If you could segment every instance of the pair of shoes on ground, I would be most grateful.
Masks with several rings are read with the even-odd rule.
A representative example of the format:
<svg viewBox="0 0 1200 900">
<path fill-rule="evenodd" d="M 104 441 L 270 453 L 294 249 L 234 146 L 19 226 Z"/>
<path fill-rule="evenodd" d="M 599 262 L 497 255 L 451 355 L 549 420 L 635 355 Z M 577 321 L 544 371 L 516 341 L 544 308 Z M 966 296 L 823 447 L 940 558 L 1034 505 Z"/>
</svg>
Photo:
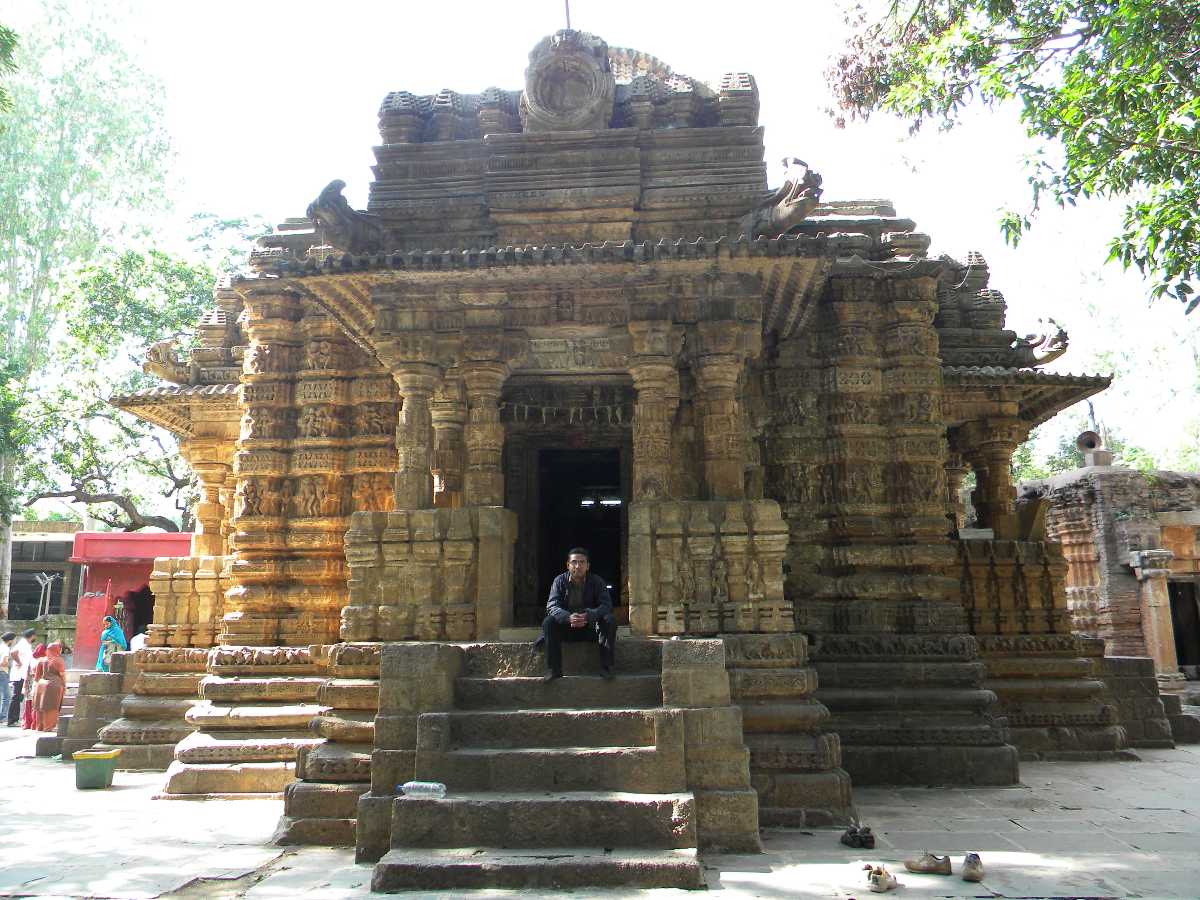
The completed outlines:
<svg viewBox="0 0 1200 900">
<path fill-rule="evenodd" d="M 940 857 L 927 851 L 921 857 L 906 860 L 904 864 L 908 871 L 923 874 L 952 875 L 952 867 L 949 855 Z M 982 862 L 978 853 L 969 853 L 965 855 L 960 874 L 964 881 L 973 882 L 983 881 L 984 873 Z"/>
<path fill-rule="evenodd" d="M 868 826 L 852 825 L 843 833 L 840 839 L 841 843 L 853 848 L 871 849 L 875 848 L 875 837 Z"/>
<path fill-rule="evenodd" d="M 562 672 L 556 672 L 552 670 L 548 670 L 541 679 L 543 684 L 548 684 L 555 680 L 563 677 Z M 615 676 L 611 668 L 606 666 L 601 668 L 601 675 L 605 681 L 609 681 L 613 680 Z"/>
</svg>

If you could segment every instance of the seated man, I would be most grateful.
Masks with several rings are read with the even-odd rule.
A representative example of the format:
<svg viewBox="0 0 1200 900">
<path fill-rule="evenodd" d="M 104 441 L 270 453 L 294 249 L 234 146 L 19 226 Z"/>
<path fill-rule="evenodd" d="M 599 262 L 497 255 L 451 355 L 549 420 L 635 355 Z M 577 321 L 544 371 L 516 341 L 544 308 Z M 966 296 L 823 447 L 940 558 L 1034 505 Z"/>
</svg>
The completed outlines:
<svg viewBox="0 0 1200 900">
<path fill-rule="evenodd" d="M 546 683 L 562 676 L 562 641 L 598 641 L 602 675 L 606 680 L 611 679 L 615 648 L 616 628 L 611 598 L 604 580 L 589 572 L 590 561 L 587 550 L 577 547 L 569 551 L 567 561 L 568 571 L 556 577 L 550 591 L 542 636 L 546 651 L 547 672 L 542 681 Z"/>
</svg>

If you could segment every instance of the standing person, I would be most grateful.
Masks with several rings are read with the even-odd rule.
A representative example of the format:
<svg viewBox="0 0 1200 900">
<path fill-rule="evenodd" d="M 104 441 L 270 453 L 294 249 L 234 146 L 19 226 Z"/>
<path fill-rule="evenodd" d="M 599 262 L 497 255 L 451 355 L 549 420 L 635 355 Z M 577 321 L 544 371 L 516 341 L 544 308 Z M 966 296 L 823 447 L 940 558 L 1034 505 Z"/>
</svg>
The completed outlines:
<svg viewBox="0 0 1200 900">
<path fill-rule="evenodd" d="M 30 705 L 35 707 L 34 730 L 41 732 L 52 732 L 56 730 L 60 711 L 65 693 L 66 681 L 66 669 L 62 654 L 62 643 L 55 641 L 48 646 L 46 657 L 40 660 L 35 667 L 36 688 Z"/>
<path fill-rule="evenodd" d="M 103 620 L 104 629 L 100 637 L 100 649 L 96 664 L 96 671 L 110 672 L 110 659 L 115 652 L 127 650 L 129 645 L 122 629 L 113 616 L 105 616 Z"/>
<path fill-rule="evenodd" d="M 37 683 L 34 671 L 38 662 L 46 656 L 47 651 L 45 643 L 38 643 L 33 650 L 29 667 L 27 671 L 24 687 L 25 700 L 21 718 L 21 728 L 33 731 L 35 723 L 35 694 Z"/>
<path fill-rule="evenodd" d="M 547 683 L 562 676 L 562 641 L 589 641 L 598 643 L 602 675 L 607 680 L 611 679 L 615 653 L 616 625 L 612 612 L 612 603 L 605 580 L 589 572 L 590 562 L 588 551 L 579 546 L 568 551 L 567 571 L 557 576 L 552 584 L 547 604 L 547 615 L 543 623 L 543 638 L 545 642 L 547 670 L 542 682 Z"/>
<path fill-rule="evenodd" d="M 7 722 L 7 714 L 11 699 L 11 690 L 9 677 L 12 660 L 11 646 L 16 637 L 15 632 L 9 631 L 0 636 L 0 720 Z"/>
<path fill-rule="evenodd" d="M 32 647 L 30 641 L 36 634 L 35 629 L 29 628 L 22 632 L 21 636 L 12 646 L 12 658 L 10 666 L 9 676 L 11 691 L 11 700 L 8 710 L 6 724 L 11 727 L 20 723 L 22 697 L 25 680 L 32 662 Z"/>
</svg>

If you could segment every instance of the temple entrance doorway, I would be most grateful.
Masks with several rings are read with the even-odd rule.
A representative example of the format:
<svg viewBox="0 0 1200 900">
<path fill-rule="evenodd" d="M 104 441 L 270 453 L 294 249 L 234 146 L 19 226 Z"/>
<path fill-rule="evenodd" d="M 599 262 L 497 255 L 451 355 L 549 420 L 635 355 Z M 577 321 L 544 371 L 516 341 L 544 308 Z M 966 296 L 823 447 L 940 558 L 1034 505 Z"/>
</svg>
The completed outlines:
<svg viewBox="0 0 1200 900">
<path fill-rule="evenodd" d="M 547 597 L 554 578 L 564 571 L 568 551 L 578 545 L 590 552 L 591 571 L 605 579 L 616 605 L 621 603 L 622 568 L 625 502 L 621 489 L 619 449 L 612 448 L 592 450 L 546 449 L 539 451 L 539 564 L 538 597 Z"/>
<path fill-rule="evenodd" d="M 1197 587 L 1194 583 L 1170 581 L 1168 585 L 1168 589 L 1178 666 L 1194 669 L 1200 666 L 1200 603 L 1197 596 Z"/>
</svg>

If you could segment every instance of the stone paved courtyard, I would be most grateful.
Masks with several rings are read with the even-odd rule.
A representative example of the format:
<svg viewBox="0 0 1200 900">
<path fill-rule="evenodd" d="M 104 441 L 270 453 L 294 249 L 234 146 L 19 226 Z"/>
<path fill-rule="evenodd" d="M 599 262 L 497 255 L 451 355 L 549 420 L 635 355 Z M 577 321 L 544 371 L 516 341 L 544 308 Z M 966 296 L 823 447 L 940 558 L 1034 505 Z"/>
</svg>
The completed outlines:
<svg viewBox="0 0 1200 900">
<path fill-rule="evenodd" d="M 1002 789 L 860 789 L 855 792 L 860 811 L 879 836 L 877 851 L 869 857 L 838 844 L 838 831 L 773 831 L 765 833 L 765 855 L 706 857 L 709 890 L 733 898 L 840 898 L 868 896 L 860 868 L 868 858 L 902 871 L 901 859 L 925 849 L 952 853 L 956 870 L 965 851 L 981 852 L 988 874 L 982 884 L 967 884 L 960 879 L 899 873 L 902 887 L 892 896 L 1038 898 L 1200 898 L 1196 851 L 1200 846 L 1200 746 L 1175 750 L 1141 751 L 1142 763 L 1023 763 L 1021 787 Z M 272 848 L 266 844 L 282 807 L 275 801 L 151 801 L 162 774 L 118 773 L 113 791 L 76 792 L 72 766 L 31 757 L 34 740 L 28 733 L 0 728 L 0 788 L 7 808 L 26 808 L 22 827 L 7 825 L 0 846 L 0 896 L 119 898 L 340 898 L 369 896 L 370 866 L 354 866 L 350 850 Z M 686 897 L 681 891 L 646 891 L 647 897 Z M 480 891 L 475 896 L 505 896 L 514 892 Z M 623 891 L 572 895 L 616 897 Z M 521 897 L 556 895 L 520 891 Z"/>
</svg>

